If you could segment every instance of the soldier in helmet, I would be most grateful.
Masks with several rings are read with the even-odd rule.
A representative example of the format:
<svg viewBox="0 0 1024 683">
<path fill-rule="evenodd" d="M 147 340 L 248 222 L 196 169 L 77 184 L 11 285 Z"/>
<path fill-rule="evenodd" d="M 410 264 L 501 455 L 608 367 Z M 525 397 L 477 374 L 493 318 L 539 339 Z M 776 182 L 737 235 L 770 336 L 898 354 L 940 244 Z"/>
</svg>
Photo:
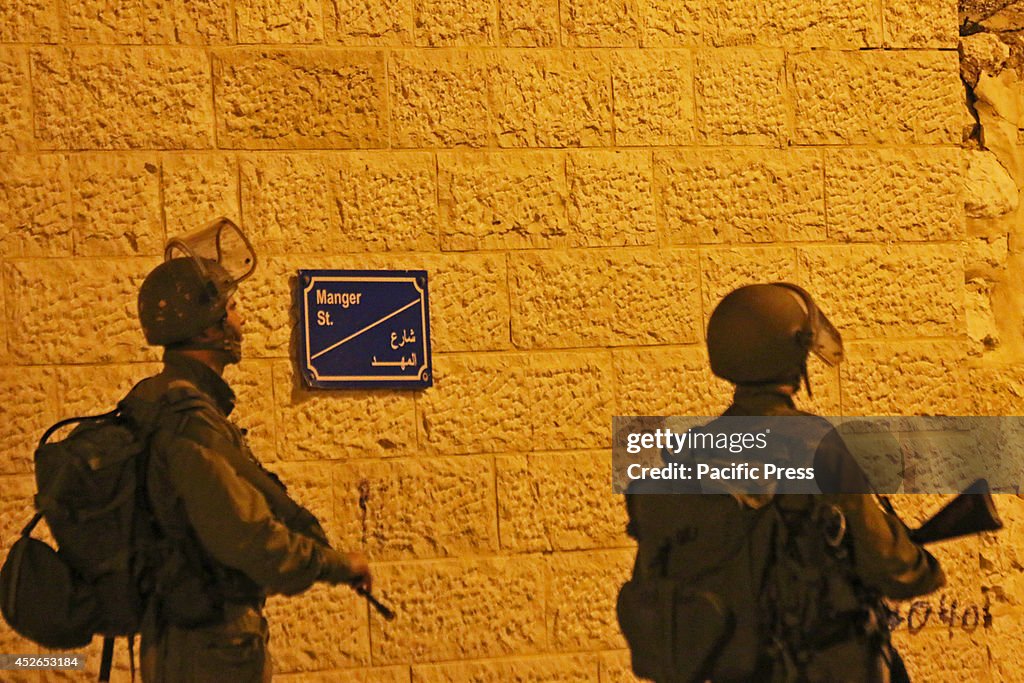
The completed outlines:
<svg viewBox="0 0 1024 683">
<path fill-rule="evenodd" d="M 264 469 L 248 449 L 244 432 L 229 419 L 235 395 L 221 376 L 226 366 L 241 361 L 242 321 L 233 296 L 239 282 L 254 271 L 256 257 L 240 228 L 223 218 L 204 230 L 169 242 L 165 260 L 146 277 L 139 292 L 139 315 L 148 344 L 164 347 L 164 368 L 159 374 L 139 383 L 131 393 L 140 405 L 151 405 L 159 416 L 150 443 L 147 488 L 149 504 L 160 533 L 166 540 L 142 630 L 142 675 L 149 682 L 176 681 L 264 681 L 270 679 L 267 623 L 260 612 L 269 593 L 297 594 L 319 581 L 369 588 L 370 574 L 366 558 L 361 553 L 343 553 L 330 548 L 316 517 L 290 499 L 279 479 Z"/>
<path fill-rule="evenodd" d="M 787 282 L 744 286 L 728 294 L 712 313 L 706 333 L 711 370 L 736 386 L 732 404 L 722 416 L 701 430 L 726 430 L 731 420 L 772 421 L 772 437 L 786 454 L 804 449 L 810 454 L 821 493 L 788 493 L 784 490 L 714 487 L 728 495 L 708 494 L 703 484 L 681 483 L 631 486 L 627 500 L 631 533 L 639 542 L 633 578 L 620 592 L 618 617 L 633 652 L 634 670 L 661 683 L 767 681 L 878 683 L 907 680 L 905 667 L 890 643 L 883 597 L 903 599 L 928 593 L 943 585 L 945 576 L 934 557 L 910 539 L 906 528 L 888 506 L 869 493 L 871 487 L 830 422 L 796 409 L 795 397 L 802 385 L 809 390 L 807 363 L 810 352 L 833 366 L 843 358 L 842 338 L 805 290 Z M 697 462 L 709 454 L 690 451 L 685 457 Z M 649 630 L 651 620 L 659 620 L 658 634 Z M 666 604 L 672 605 L 670 618 L 662 616 Z M 663 451 L 666 462 L 678 459 Z"/>
</svg>

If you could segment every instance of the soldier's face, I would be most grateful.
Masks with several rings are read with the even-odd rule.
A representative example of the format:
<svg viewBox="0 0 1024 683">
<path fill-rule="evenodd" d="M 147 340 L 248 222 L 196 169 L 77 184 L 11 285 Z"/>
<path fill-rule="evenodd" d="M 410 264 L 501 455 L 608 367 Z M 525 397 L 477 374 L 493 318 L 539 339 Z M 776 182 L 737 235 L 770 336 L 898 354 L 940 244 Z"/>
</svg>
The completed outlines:
<svg viewBox="0 0 1024 683">
<path fill-rule="evenodd" d="M 240 341 L 242 337 L 242 331 L 244 323 L 244 319 L 238 307 L 236 299 L 232 298 L 227 304 L 226 311 L 225 327 L 229 334 L 232 334 Z"/>
<path fill-rule="evenodd" d="M 242 352 L 242 331 L 244 320 L 238 308 L 236 300 L 233 298 L 228 301 L 226 308 L 226 314 L 222 327 L 223 342 L 229 357 L 229 363 L 240 363 Z"/>
</svg>

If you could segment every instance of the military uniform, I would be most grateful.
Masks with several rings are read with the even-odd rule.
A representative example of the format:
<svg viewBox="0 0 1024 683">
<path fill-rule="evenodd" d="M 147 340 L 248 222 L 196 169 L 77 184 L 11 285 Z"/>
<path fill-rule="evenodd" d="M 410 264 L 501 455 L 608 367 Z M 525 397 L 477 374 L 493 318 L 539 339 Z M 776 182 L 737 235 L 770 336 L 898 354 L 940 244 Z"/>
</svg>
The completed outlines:
<svg viewBox="0 0 1024 683">
<path fill-rule="evenodd" d="M 927 593 L 943 585 L 944 575 L 932 555 L 911 541 L 900 519 L 883 508 L 845 444 L 828 421 L 797 410 L 791 396 L 803 385 L 810 391 L 806 361 L 811 352 L 832 367 L 843 359 L 842 337 L 805 290 L 788 282 L 742 286 L 726 295 L 709 318 L 706 338 L 711 371 L 737 386 L 733 403 L 721 418 L 697 431 L 733 433 L 734 418 L 747 417 L 744 428 L 730 435 L 772 432 L 770 460 L 789 465 L 813 465 L 813 480 L 782 484 L 767 476 L 752 486 L 741 482 L 742 476 L 721 477 L 722 481 L 633 482 L 627 497 L 631 533 L 639 541 L 633 577 L 619 592 L 619 620 L 630 646 L 634 671 L 663 683 L 671 682 L 876 683 L 898 680 L 903 667 L 890 645 L 881 597 L 906 598 Z M 696 463 L 725 464 L 736 458 L 732 450 L 717 445 L 663 458 L 692 468 Z"/>
<path fill-rule="evenodd" d="M 899 518 L 882 508 L 874 495 L 865 494 L 872 489 L 856 462 L 829 423 L 819 418 L 821 431 L 808 435 L 813 448 L 816 477 L 825 493 L 815 499 L 805 494 L 779 495 L 774 502 L 786 515 L 808 514 L 814 508 L 835 506 L 842 512 L 847 560 L 852 571 L 847 582 L 855 584 L 852 595 L 838 580 L 831 586 L 833 595 L 826 595 L 823 599 L 851 603 L 848 608 L 856 609 L 858 600 L 866 610 L 858 620 L 820 625 L 808 641 L 814 646 L 801 666 L 807 683 L 832 683 L 836 682 L 879 683 L 891 680 L 892 669 L 902 672 L 902 662 L 888 644 L 888 628 L 878 602 L 879 596 L 902 599 L 930 593 L 945 584 L 944 573 L 933 556 L 910 539 L 906 528 Z M 775 386 L 738 386 L 732 403 L 723 416 L 815 417 L 796 408 L 792 396 Z M 785 673 L 776 662 L 773 680 L 785 680 Z M 809 429 L 809 420 L 793 421 L 797 428 Z M 843 605 L 835 604 L 825 609 L 843 609 Z"/>
<path fill-rule="evenodd" d="M 243 433 L 227 419 L 234 405 L 234 393 L 219 375 L 204 364 L 174 350 L 165 351 L 163 372 L 139 384 L 131 395 L 138 404 L 159 406 L 159 423 L 151 441 L 147 488 L 153 515 L 166 539 L 142 631 L 142 675 L 146 682 L 175 681 L 262 681 L 270 679 L 267 623 L 261 612 L 267 593 L 295 594 L 328 576 L 335 582 L 349 570 L 347 557 L 327 546 L 323 531 L 312 515 L 289 499 L 275 477 L 266 473 L 249 452 Z"/>
</svg>

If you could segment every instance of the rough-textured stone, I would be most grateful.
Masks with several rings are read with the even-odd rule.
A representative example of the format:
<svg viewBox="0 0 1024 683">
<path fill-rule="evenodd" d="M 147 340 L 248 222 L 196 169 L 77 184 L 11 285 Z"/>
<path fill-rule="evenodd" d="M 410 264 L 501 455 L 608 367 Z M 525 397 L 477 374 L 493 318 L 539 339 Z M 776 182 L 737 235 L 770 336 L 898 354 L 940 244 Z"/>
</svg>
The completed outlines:
<svg viewBox="0 0 1024 683">
<path fill-rule="evenodd" d="M 217 137 L 221 147 L 266 149 L 289 148 L 360 148 L 385 146 L 387 139 L 385 58 L 383 52 L 320 48 L 309 48 L 300 51 L 239 48 L 217 52 L 213 62 L 217 109 Z"/>
<path fill-rule="evenodd" d="M 964 207 L 968 216 L 974 218 L 995 218 L 1016 210 L 1019 200 L 1019 192 L 1015 181 L 993 153 L 985 150 L 967 152 L 967 169 L 964 181 Z"/>
<path fill-rule="evenodd" d="M 186 234 L 208 224 L 219 216 L 225 216 L 239 222 L 241 214 L 241 205 L 239 197 L 239 166 L 236 156 L 227 154 L 174 154 L 163 156 L 161 190 L 167 236 L 174 236 Z M 245 227 L 247 234 L 251 238 L 250 225 L 247 220 Z"/>
<path fill-rule="evenodd" d="M 78 0 L 77 2 L 67 3 L 67 18 L 68 34 L 71 42 L 83 43 L 115 44 L 119 43 L 140 44 L 144 42 L 145 34 L 144 2 L 140 0 L 119 1 L 111 0 Z"/>
<path fill-rule="evenodd" d="M 434 251 L 438 250 L 437 199 L 434 156 L 426 153 L 406 153 L 383 156 L 378 154 L 350 155 L 333 159 L 329 165 L 329 185 L 332 226 L 330 245 L 332 249 L 348 252 L 365 250 Z"/>
<path fill-rule="evenodd" d="M 569 147 L 610 145 L 612 137 L 612 106 L 610 69 L 607 60 L 598 52 L 586 51 L 522 50 L 505 52 L 496 58 L 490 76 L 490 98 L 494 108 L 492 112 L 493 129 L 501 147 Z"/>
<path fill-rule="evenodd" d="M 788 138 L 786 106 L 783 94 L 785 85 L 785 54 L 778 50 L 721 49 L 700 51 L 697 59 L 696 80 L 697 108 L 696 114 L 697 126 L 703 140 L 708 143 L 771 144 Z"/>
<path fill-rule="evenodd" d="M 147 42 L 160 44 L 177 43 L 192 45 L 223 45 L 234 41 L 234 27 L 232 19 L 232 6 L 229 0 L 151 0 L 153 6 L 145 12 Z"/>
<path fill-rule="evenodd" d="M 570 246 L 623 246 L 653 244 L 658 241 L 650 154 L 638 151 L 582 151 L 568 154 L 565 171 L 568 185 L 567 214 Z"/>
<path fill-rule="evenodd" d="M 294 302 L 296 271 L 301 268 L 402 269 L 423 269 L 428 271 L 428 288 L 430 299 L 432 352 L 436 353 L 463 350 L 494 350 L 510 348 L 509 307 L 505 260 L 503 255 L 407 256 L 397 257 L 359 254 L 341 259 L 334 257 L 299 257 L 267 259 L 261 263 L 251 280 L 245 281 L 240 294 L 247 320 L 247 348 L 252 355 L 259 357 L 289 355 L 290 344 L 297 344 L 296 327 L 298 316 Z"/>
<path fill-rule="evenodd" d="M 1024 666 L 1024 641 L 1022 623 L 1022 619 L 1019 612 L 1010 612 L 1001 615 L 993 620 L 993 632 L 989 635 L 988 642 L 990 657 L 990 675 L 992 680 L 1010 683 L 1018 683 L 1021 679 L 1021 673 Z M 1020 584 L 1019 579 L 1014 582 L 1008 582 L 1007 588 L 1019 590 Z"/>
<path fill-rule="evenodd" d="M 4 321 L 0 329 L 0 365 L 5 365 L 10 362 L 9 346 L 8 339 L 9 335 L 8 330 L 10 326 L 9 319 L 7 315 L 7 311 L 6 298 L 8 294 L 5 287 L 0 281 L 0 320 Z M 0 277 L 2 277 L 2 266 L 0 266 Z"/>
<path fill-rule="evenodd" d="M 967 335 L 972 345 L 971 352 L 975 355 L 980 355 L 986 350 L 997 348 L 1001 342 L 1001 336 L 993 308 L 992 294 L 996 283 L 983 277 L 973 277 L 965 281 L 965 312 Z"/>
<path fill-rule="evenodd" d="M 36 136 L 43 147 L 65 149 L 98 149 L 152 148 L 173 149 L 207 148 L 213 145 L 214 119 L 209 64 L 204 50 L 188 48 L 166 48 L 75 47 L 71 48 L 39 48 L 32 52 Z"/>
<path fill-rule="evenodd" d="M 1018 614 L 1023 603 L 1021 589 L 1024 585 L 1024 579 L 1021 537 L 1024 530 L 1024 499 L 1017 495 L 994 495 L 994 502 L 1005 527 L 999 533 L 983 535 L 980 546 L 980 564 L 983 586 L 989 587 L 988 595 L 994 624 L 1003 638 L 1014 625 L 1014 611 Z"/>
<path fill-rule="evenodd" d="M 712 312 L 725 295 L 743 285 L 783 281 L 795 282 L 797 278 L 797 252 L 794 248 L 773 247 L 708 248 L 701 253 L 702 297 L 702 308 L 705 325 Z"/>
<path fill-rule="evenodd" d="M 334 470 L 333 489 L 338 522 L 343 531 L 344 545 L 362 548 L 374 561 L 405 560 L 467 556 L 493 553 L 498 548 L 497 518 L 495 510 L 495 471 L 491 458 L 470 456 L 378 462 L 357 462 L 340 465 Z"/>
<path fill-rule="evenodd" d="M 636 551 L 629 549 L 614 551 L 575 553 L 556 553 L 548 558 L 549 577 L 547 614 L 551 647 L 558 651 L 622 648 L 625 644 L 617 622 L 615 605 L 619 588 L 630 576 Z"/>
<path fill-rule="evenodd" d="M 278 453 L 282 460 L 330 460 L 401 455 L 413 452 L 416 444 L 413 397 L 410 393 L 361 391 L 341 394 L 306 389 L 289 363 L 281 362 L 274 365 L 274 394 L 277 405 Z"/>
<path fill-rule="evenodd" d="M 963 96 L 955 54 L 947 52 L 854 52 L 817 51 L 789 56 L 790 87 L 795 119 L 795 140 L 801 144 L 868 143 L 898 143 L 927 144 L 960 143 L 959 104 Z"/>
<path fill-rule="evenodd" d="M 676 244 L 701 243 L 724 243 L 821 240 L 825 237 L 825 211 L 822 158 L 819 152 L 809 150 L 709 151 L 658 152 L 655 156 L 655 183 L 658 201 L 659 219 L 669 242 Z"/>
<path fill-rule="evenodd" d="M 424 147 L 483 146 L 489 141 L 488 118 L 489 103 L 487 94 L 486 65 L 482 63 L 478 54 L 466 51 L 444 51 L 426 54 L 410 52 L 394 52 L 389 70 L 392 144 L 397 147 Z"/>
<path fill-rule="evenodd" d="M 980 75 L 973 91 L 978 100 L 991 105 L 997 115 L 1011 123 L 1018 125 L 1024 120 L 1024 96 L 1016 69 L 1005 69 L 994 75 L 984 73 Z M 979 110 L 979 121 L 984 128 L 987 122 Z"/>
<path fill-rule="evenodd" d="M 431 251 L 437 248 L 436 198 L 433 157 L 424 154 L 379 156 L 302 154 L 261 156 L 244 159 L 242 166 L 242 202 L 251 238 L 260 253 L 277 254 L 334 251 Z M 294 232 L 297 225 L 304 226 L 300 237 Z"/>
<path fill-rule="evenodd" d="M 333 0 L 324 4 L 326 35 L 328 41 L 349 45 L 407 45 L 412 41 L 413 21 L 413 0 Z"/>
<path fill-rule="evenodd" d="M 1018 364 L 996 366 L 968 368 L 969 385 L 973 387 L 971 413 L 979 415 L 1019 415 L 1024 404 L 1024 369 Z"/>
<path fill-rule="evenodd" d="M 234 3 L 235 17 L 239 43 L 311 43 L 322 42 L 324 37 L 323 14 L 319 5 L 297 0 L 238 0 Z"/>
<path fill-rule="evenodd" d="M 244 156 L 240 164 L 242 213 L 245 217 L 245 231 L 259 255 L 321 252 L 331 247 L 336 236 L 331 230 L 331 211 L 328 186 L 330 182 L 327 160 L 323 154 L 300 154 Z"/>
<path fill-rule="evenodd" d="M 921 3 L 914 0 L 887 0 L 884 4 L 883 22 L 885 33 L 885 46 L 893 48 L 950 48 L 956 46 L 958 41 L 958 18 L 956 5 L 948 0 L 936 3 Z"/>
<path fill-rule="evenodd" d="M 569 252 L 513 255 L 510 265 L 510 282 L 516 294 L 512 302 L 512 335 L 519 348 L 560 348 L 564 347 L 695 342 L 699 334 L 699 320 L 693 315 L 699 294 L 696 277 L 696 253 L 686 250 L 665 250 L 654 252 L 639 250 Z"/>
<path fill-rule="evenodd" d="M 686 144 L 694 139 L 694 99 L 692 58 L 687 50 L 666 50 L 651 53 L 638 51 L 622 52 L 613 62 L 612 79 L 614 95 L 615 129 L 615 143 L 620 146 L 645 146 Z"/>
<path fill-rule="evenodd" d="M 619 2 L 612 0 L 568 0 L 561 4 L 561 21 L 563 32 L 563 45 L 578 47 L 622 47 L 637 46 L 641 22 L 639 5 L 636 1 Z"/>
<path fill-rule="evenodd" d="M 21 363 L 76 363 L 124 361 L 151 359 L 138 325 L 136 308 L 138 288 L 143 278 L 157 264 L 156 260 L 126 259 L 84 260 L 48 259 L 6 262 L 3 266 L 6 310 L 8 316 L 10 356 Z"/>
<path fill-rule="evenodd" d="M 855 48 L 879 46 L 881 41 L 880 5 L 870 0 L 852 0 L 845 2 L 830 0 L 819 2 L 793 2 L 789 0 L 721 0 L 708 3 L 712 10 L 717 9 L 719 25 L 718 44 L 741 44 L 778 45 L 803 49 L 812 47 Z"/>
<path fill-rule="evenodd" d="M 60 367 L 55 374 L 53 391 L 58 419 L 73 416 L 100 414 L 111 411 L 136 383 L 146 377 L 158 373 L 161 367 L 161 363 L 147 362 L 149 363 L 70 366 Z"/>
<path fill-rule="evenodd" d="M 646 679 L 641 679 L 635 676 L 632 671 L 629 650 L 620 650 L 601 653 L 599 657 L 599 679 L 601 683 L 642 683 Z"/>
<path fill-rule="evenodd" d="M 289 497 L 309 510 L 320 522 L 328 538 L 334 547 L 344 549 L 357 549 L 361 547 L 358 541 L 344 537 L 349 511 L 338 513 L 334 501 L 333 473 L 337 470 L 337 463 L 317 462 L 276 462 L 267 468 L 281 479 L 287 488 Z"/>
<path fill-rule="evenodd" d="M 703 346 L 645 349 L 624 349 L 613 352 L 615 383 L 614 415 L 659 416 L 685 415 L 710 416 L 719 414 L 728 406 L 731 394 L 726 383 L 713 379 Z"/>
<path fill-rule="evenodd" d="M 846 354 L 847 358 L 840 367 L 843 386 L 843 415 L 947 415 L 970 414 L 971 407 L 968 401 L 971 390 L 963 379 L 964 373 L 959 360 L 966 354 L 962 345 L 954 342 L 849 343 Z"/>
<path fill-rule="evenodd" d="M 831 239 L 846 241 L 926 241 L 960 239 L 964 233 L 962 212 L 963 167 L 960 149 L 898 150 L 845 150 L 825 154 L 825 193 L 828 210 L 828 234 Z"/>
<path fill-rule="evenodd" d="M 894 645 L 904 658 L 910 680 L 933 681 L 969 681 L 998 680 L 1007 682 L 1020 679 L 1000 677 L 988 679 L 989 663 L 988 646 L 996 636 L 985 632 L 983 625 L 965 629 L 963 625 L 964 617 L 960 612 L 946 616 L 949 620 L 957 622 L 954 629 L 942 628 L 926 629 L 917 633 L 899 632 L 894 636 Z M 930 624 L 941 623 L 936 614 L 929 619 Z M 968 624 L 973 623 L 973 616 L 968 614 Z"/>
<path fill-rule="evenodd" d="M 312 672 L 278 675 L 275 670 L 274 680 L 284 683 L 409 683 L 410 670 L 408 666 L 394 666 L 390 667 L 378 667 L 347 670 L 324 670 Z"/>
<path fill-rule="evenodd" d="M 605 447 L 610 446 L 610 435 L 608 431 L 611 415 L 611 358 L 609 353 L 589 352 L 534 354 L 530 356 L 526 377 L 522 389 L 530 397 L 528 414 L 532 437 L 530 447 L 534 450 L 556 450 Z"/>
<path fill-rule="evenodd" d="M 221 45 L 233 41 L 234 26 L 230 22 L 233 8 L 227 0 L 77 0 L 66 4 L 67 9 L 66 20 L 66 33 L 72 42 L 103 44 L 165 44 Z M 252 33 L 250 13 L 245 11 L 251 8 L 251 0 L 249 6 L 239 10 L 239 17 L 244 24 L 248 35 Z M 53 32 L 58 31 L 58 22 L 54 20 L 54 26 L 48 29 L 51 39 L 38 42 L 55 42 L 52 38 Z"/>
<path fill-rule="evenodd" d="M 422 446 L 444 453 L 469 453 L 606 447 L 610 442 L 608 427 L 610 419 L 610 358 L 604 354 L 564 353 L 560 354 L 465 356 L 445 356 L 435 360 L 435 387 L 418 401 Z M 490 407 L 485 412 L 479 408 L 485 405 Z"/>
<path fill-rule="evenodd" d="M 126 255 L 155 255 L 163 252 L 164 234 L 160 188 L 160 163 L 155 155 L 122 155 L 96 154 L 71 157 L 70 172 L 72 186 L 73 228 L 76 255 L 91 256 Z"/>
<path fill-rule="evenodd" d="M 999 39 L 996 34 L 985 32 L 959 38 L 960 71 L 963 80 L 972 87 L 976 84 L 981 73 L 986 72 L 993 75 L 999 73 L 1006 61 L 1010 55 L 1010 47 Z"/>
<path fill-rule="evenodd" d="M 805 288 L 814 296 L 846 339 L 877 337 L 919 337 L 952 336 L 963 331 L 963 265 L 959 252 L 944 246 L 912 245 L 894 247 L 866 246 L 854 247 L 825 247 L 800 249 L 799 266 Z"/>
<path fill-rule="evenodd" d="M 271 649 L 274 671 L 285 673 L 370 665 L 370 634 L 367 625 L 368 619 L 365 602 L 347 586 L 328 586 L 320 584 L 304 594 L 285 598 L 272 598 L 264 610 L 271 627 Z"/>
<path fill-rule="evenodd" d="M 538 454 L 497 458 L 498 519 L 502 548 L 514 552 L 591 549 L 633 545 L 625 534 L 626 516 L 622 498 L 611 494 L 609 480 L 612 464 L 608 451 L 577 453 Z"/>
<path fill-rule="evenodd" d="M 439 159 L 438 187 L 442 249 L 458 250 L 563 246 L 568 242 L 567 234 L 565 162 L 562 155 L 552 152 L 521 154 L 506 152 L 473 153 L 461 152 L 441 155 Z"/>
<path fill-rule="evenodd" d="M 0 42 L 48 43 L 56 41 L 60 36 L 60 17 L 58 0 L 9 0 L 0 7 Z"/>
<path fill-rule="evenodd" d="M 423 662 L 537 653 L 546 643 L 545 614 L 544 562 L 539 559 L 518 557 L 475 560 L 424 562 L 381 566 L 375 574 L 375 590 L 403 617 L 389 623 L 375 617 L 370 621 L 374 663 Z"/>
<path fill-rule="evenodd" d="M 480 356 L 442 356 L 435 359 L 434 387 L 422 396 L 417 406 L 421 443 L 429 449 L 445 453 L 505 452 L 530 449 L 531 445 L 529 410 L 535 397 L 527 395 L 523 390 L 527 373 L 528 357 L 501 354 Z"/>
<path fill-rule="evenodd" d="M 412 683 L 596 683 L 597 665 L 592 656 L 549 655 L 545 657 L 505 659 L 487 661 L 414 666 L 412 670 Z"/>
<path fill-rule="evenodd" d="M 809 380 L 813 396 L 807 396 L 807 386 L 801 384 L 801 391 L 795 399 L 798 409 L 822 416 L 839 416 L 843 415 L 841 399 L 841 374 L 842 364 L 837 367 L 830 367 L 812 354 L 808 363 Z"/>
<path fill-rule="evenodd" d="M 70 256 L 72 251 L 70 184 L 67 158 L 55 155 L 12 155 L 0 156 L 0 257 L 8 258 L 30 256 Z"/>
<path fill-rule="evenodd" d="M 31 519 L 34 513 L 33 499 L 36 492 L 34 477 L 29 474 L 7 475 L 0 475 L 1 492 L 0 497 L 0 550 L 5 558 L 10 548 L 18 538 L 22 529 Z M 10 633 L 11 637 L 16 637 L 4 622 L 0 627 L 0 633 Z"/>
<path fill-rule="evenodd" d="M 718 31 L 718 20 L 714 8 L 705 3 L 681 3 L 674 0 L 646 0 L 640 4 L 643 18 L 642 27 L 641 42 L 644 47 L 665 47 L 688 46 L 715 42 Z"/>
<path fill-rule="evenodd" d="M 499 24 L 501 44 L 510 47 L 522 47 L 526 46 L 543 47 L 553 46 L 559 44 L 559 0 L 511 0 L 499 3 Z"/>
<path fill-rule="evenodd" d="M 33 465 L 33 453 L 43 432 L 53 423 L 57 422 L 52 390 L 54 376 L 51 371 L 40 368 L 23 368 L 0 365 L 0 399 L 4 408 L 4 418 L 0 423 L 0 473 L 31 472 Z M 1 540 L 8 540 L 6 534 Z"/>
<path fill-rule="evenodd" d="M 0 151 L 22 151 L 32 147 L 33 125 L 31 118 L 32 106 L 32 87 L 28 56 L 24 49 L 2 47 L 0 51 Z"/>
<path fill-rule="evenodd" d="M 420 46 L 443 46 L 447 45 L 470 46 L 494 45 L 497 32 L 497 8 L 495 3 L 490 0 L 415 0 L 415 34 L 416 44 Z"/>
</svg>

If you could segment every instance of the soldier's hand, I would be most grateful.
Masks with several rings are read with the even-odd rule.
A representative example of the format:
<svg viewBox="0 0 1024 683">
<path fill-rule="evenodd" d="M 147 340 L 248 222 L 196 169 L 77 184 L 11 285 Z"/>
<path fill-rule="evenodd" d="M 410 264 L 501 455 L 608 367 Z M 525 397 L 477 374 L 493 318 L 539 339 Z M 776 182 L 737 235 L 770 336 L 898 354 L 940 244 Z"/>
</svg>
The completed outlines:
<svg viewBox="0 0 1024 683">
<path fill-rule="evenodd" d="M 371 583 L 368 561 L 365 555 L 360 552 L 343 553 L 326 547 L 322 547 L 323 566 L 319 576 L 320 580 L 333 584 L 345 583 L 355 587 L 363 587 L 369 590 Z"/>
<path fill-rule="evenodd" d="M 362 588 L 369 592 L 372 587 L 372 579 L 367 558 L 362 552 L 350 552 L 346 554 L 352 577 L 348 582 L 355 588 Z"/>
</svg>

